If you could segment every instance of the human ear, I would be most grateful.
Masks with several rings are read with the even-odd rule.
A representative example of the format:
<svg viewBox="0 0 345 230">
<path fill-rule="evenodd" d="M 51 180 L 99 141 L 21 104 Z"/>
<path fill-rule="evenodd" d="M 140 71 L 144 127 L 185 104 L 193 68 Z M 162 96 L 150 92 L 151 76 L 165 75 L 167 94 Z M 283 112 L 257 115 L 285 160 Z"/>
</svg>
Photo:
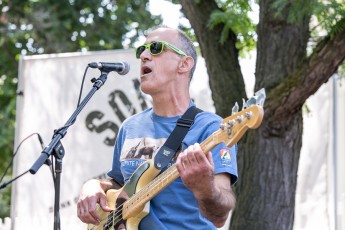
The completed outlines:
<svg viewBox="0 0 345 230">
<path fill-rule="evenodd" d="M 179 73 L 183 73 L 190 72 L 194 65 L 194 59 L 190 56 L 186 56 L 188 57 L 183 57 L 180 62 L 179 64 L 178 71 Z"/>
</svg>

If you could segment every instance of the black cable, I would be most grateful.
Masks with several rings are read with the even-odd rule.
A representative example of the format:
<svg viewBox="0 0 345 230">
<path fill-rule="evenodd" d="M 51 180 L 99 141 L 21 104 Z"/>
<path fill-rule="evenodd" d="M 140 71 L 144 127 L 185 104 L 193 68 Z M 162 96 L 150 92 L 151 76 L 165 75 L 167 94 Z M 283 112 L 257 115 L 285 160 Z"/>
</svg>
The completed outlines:
<svg viewBox="0 0 345 230">
<path fill-rule="evenodd" d="M 2 176 L 0 180 L 0 184 L 1 183 L 4 177 L 9 169 L 13 163 L 14 158 L 16 155 L 19 149 L 24 142 L 25 141 L 34 135 L 40 135 L 37 133 L 32 133 L 21 141 L 13 155 L 11 160 Z"/>
<path fill-rule="evenodd" d="M 76 108 L 80 105 L 81 98 L 83 89 L 86 76 L 87 70 L 88 72 L 89 65 L 87 65 L 84 72 L 80 89 L 78 100 Z M 76 120 L 73 120 L 73 121 L 56 130 L 54 130 L 54 136 L 62 130 L 69 127 L 70 126 L 74 124 Z M 55 163 L 53 163 L 51 164 L 51 168 L 54 184 L 55 186 L 55 180 L 56 178 L 54 172 Z M 51 162 L 55 162 L 53 160 L 53 156 L 51 154 Z M 91 82 L 95 81 L 92 78 Z"/>
<path fill-rule="evenodd" d="M 6 187 L 8 187 L 6 186 L 12 183 L 12 182 L 24 175 L 30 171 L 28 170 L 18 176 L 5 183 L 0 185 L 0 190 Z"/>
<path fill-rule="evenodd" d="M 9 169 L 13 164 L 14 159 L 17 154 L 19 150 L 19 149 L 24 142 L 28 139 L 34 135 L 37 135 L 38 137 L 38 139 L 42 148 L 43 151 L 44 147 L 44 144 L 42 139 L 39 133 L 32 133 L 21 141 L 16 149 L 16 150 L 13 155 L 10 162 L 6 168 L 0 180 L 0 185 L 3 180 Z M 8 182 L 0 187 L 0 189 L 4 188 L 5 187 L 11 182 L 20 177 L 28 172 L 29 171 L 27 171 L 22 174 L 18 176 L 9 182 Z M 46 163 L 49 165 L 51 163 L 50 161 Z"/>
<path fill-rule="evenodd" d="M 84 83 L 87 71 L 89 67 L 88 65 L 85 69 L 81 85 L 79 96 L 77 106 L 78 107 L 80 103 L 82 94 L 83 88 Z"/>
<path fill-rule="evenodd" d="M 77 109 L 80 104 L 83 88 L 86 75 L 86 74 L 88 70 L 89 66 L 88 65 L 85 69 L 81 85 L 79 96 L 77 104 L 76 108 L 77 106 Z M 62 130 L 69 127 L 70 126 L 74 124 L 75 120 L 73 120 L 73 121 L 54 131 L 54 135 L 58 133 Z M 93 80 L 92 78 L 91 83 Z"/>
</svg>

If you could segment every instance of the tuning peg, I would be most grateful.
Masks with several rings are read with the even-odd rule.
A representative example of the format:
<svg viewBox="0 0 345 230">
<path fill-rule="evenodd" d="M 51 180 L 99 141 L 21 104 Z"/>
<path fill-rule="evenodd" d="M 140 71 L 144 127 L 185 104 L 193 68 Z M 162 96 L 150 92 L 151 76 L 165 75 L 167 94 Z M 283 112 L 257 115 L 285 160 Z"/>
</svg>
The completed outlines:
<svg viewBox="0 0 345 230">
<path fill-rule="evenodd" d="M 254 94 L 254 96 L 253 96 L 246 101 L 248 102 L 243 102 L 244 104 L 244 108 L 247 108 L 254 105 L 258 105 L 263 106 L 265 101 L 266 96 L 265 91 L 265 89 L 263 88 L 261 89 Z"/>
<path fill-rule="evenodd" d="M 256 104 L 257 102 L 256 96 L 252 96 L 254 97 L 249 98 L 246 103 L 246 106 L 249 107 Z"/>
<path fill-rule="evenodd" d="M 265 100 L 266 96 L 265 89 L 263 88 L 261 89 L 255 93 L 256 98 L 257 96 L 256 103 L 259 105 L 263 107 Z"/>
<path fill-rule="evenodd" d="M 239 107 L 237 102 L 236 102 L 232 109 L 232 115 L 238 112 Z"/>
<path fill-rule="evenodd" d="M 248 107 L 246 102 L 244 98 L 242 98 L 242 110 L 246 109 Z"/>
</svg>

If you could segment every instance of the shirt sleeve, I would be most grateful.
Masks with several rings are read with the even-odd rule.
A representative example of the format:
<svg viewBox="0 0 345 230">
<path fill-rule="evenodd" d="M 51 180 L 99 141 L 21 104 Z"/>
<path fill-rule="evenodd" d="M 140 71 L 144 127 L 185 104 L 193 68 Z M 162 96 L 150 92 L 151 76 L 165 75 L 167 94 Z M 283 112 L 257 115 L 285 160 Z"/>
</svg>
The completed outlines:
<svg viewBox="0 0 345 230">
<path fill-rule="evenodd" d="M 231 178 L 231 183 L 232 185 L 236 183 L 238 179 L 237 158 L 236 160 L 237 152 L 237 145 L 232 146 L 231 148 L 227 147 L 224 143 L 222 143 L 218 145 L 212 150 L 211 150 L 215 167 L 215 174 L 224 173 L 229 173 Z"/>
</svg>

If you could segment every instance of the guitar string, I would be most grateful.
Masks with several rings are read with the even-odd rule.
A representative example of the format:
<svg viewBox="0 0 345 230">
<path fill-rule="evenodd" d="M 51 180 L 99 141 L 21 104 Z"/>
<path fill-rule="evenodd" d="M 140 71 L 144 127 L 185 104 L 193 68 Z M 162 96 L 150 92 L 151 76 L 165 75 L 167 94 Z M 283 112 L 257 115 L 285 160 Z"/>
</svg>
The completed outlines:
<svg viewBox="0 0 345 230">
<path fill-rule="evenodd" d="M 176 166 L 174 166 L 174 165 L 170 167 L 174 167 L 172 169 L 164 171 L 161 175 L 158 176 L 156 180 L 153 181 L 153 183 L 150 183 L 146 185 L 137 193 L 132 196 L 131 200 L 134 200 L 139 198 L 143 196 L 149 189 L 151 186 L 151 189 L 155 189 L 160 186 L 162 181 L 166 180 L 167 177 L 169 177 L 174 174 L 177 170 Z M 115 217 L 117 220 L 118 221 L 113 224 L 117 224 L 117 223 L 122 220 L 118 218 L 121 214 L 120 212 L 121 210 L 117 211 L 119 212 L 114 213 Z M 124 204 L 128 202 L 127 200 Z M 133 203 L 132 204 L 133 206 Z"/>
<path fill-rule="evenodd" d="M 174 168 L 170 168 L 166 170 L 153 181 L 144 186 L 139 192 L 133 195 L 130 199 L 133 200 L 137 199 L 138 197 L 142 196 L 143 193 L 147 192 L 148 188 L 150 187 L 154 189 L 159 186 L 160 186 L 161 182 L 162 181 L 166 178 L 169 177 L 177 171 L 176 165 L 174 165 L 170 166 Z M 102 219 L 101 222 L 106 222 L 109 218 L 109 216 L 113 215 L 113 220 L 118 220 L 113 224 L 115 225 L 120 221 L 122 220 L 118 217 L 120 217 L 123 209 L 123 206 L 130 201 L 126 201 L 117 208 L 115 212 L 106 216 L 106 218 Z M 207 138 L 202 144 L 201 142 L 201 144 L 203 151 L 209 141 Z"/>
<path fill-rule="evenodd" d="M 137 198 L 143 195 L 141 194 L 147 192 L 147 191 L 149 187 L 150 187 L 154 189 L 159 186 L 160 186 L 161 182 L 162 181 L 168 177 L 169 177 L 177 171 L 176 165 L 172 165 L 173 168 L 171 170 L 170 168 L 166 170 L 153 181 L 144 186 L 139 192 L 133 195 L 130 199 L 132 200 L 139 199 Z M 109 218 L 109 217 L 114 219 L 112 220 L 118 220 L 113 224 L 116 225 L 119 221 L 123 220 L 119 218 L 121 215 L 123 208 L 123 206 L 130 201 L 126 201 L 118 207 L 114 213 L 107 215 L 104 219 L 103 218 L 98 226 L 103 227 L 101 224 L 105 223 Z M 213 142 L 207 138 L 200 144 L 202 149 L 205 150 L 206 145 L 208 144 L 206 143 Z M 99 229 L 98 227 L 96 230 Z M 112 216 L 112 217 L 109 216 L 113 215 Z"/>
<path fill-rule="evenodd" d="M 173 169 L 164 171 L 161 175 L 157 177 L 157 180 L 154 180 L 152 184 L 152 187 L 154 188 L 157 186 L 154 184 L 161 183 L 159 182 L 163 180 L 166 178 L 159 178 L 166 174 L 167 177 L 175 173 L 177 169 L 175 166 Z M 100 223 L 105 222 L 103 221 L 108 220 L 109 215 L 113 215 L 113 221 L 114 219 L 114 214 L 117 219 L 121 215 L 120 212 L 125 203 L 127 203 L 127 201 L 125 202 L 119 206 L 119 210 L 118 210 L 114 213 L 107 215 L 107 217 L 103 219 L 102 219 Z M 204 140 L 204 142 L 200 144 L 205 153 L 205 149 L 208 143 L 212 142 L 212 140 L 208 138 Z M 139 191 L 147 190 L 151 185 L 150 183 L 143 187 L 143 189 Z M 135 194 L 134 195 L 131 199 L 135 198 L 144 192 L 140 192 Z M 101 225 L 99 225 L 94 227 L 97 227 L 95 230 L 101 229 L 99 227 L 104 227 Z M 118 221 L 114 222 L 113 226 L 114 225 L 116 225 L 121 220 L 119 219 Z M 92 230 L 94 229 L 93 227 Z"/>
<path fill-rule="evenodd" d="M 138 193 L 134 194 L 131 198 L 131 200 L 134 200 L 139 197 L 143 195 L 141 194 L 147 192 L 148 188 L 148 187 L 152 187 L 154 189 L 160 186 L 161 182 L 162 181 L 166 179 L 167 178 L 163 178 L 164 176 L 169 177 L 177 171 L 177 169 L 175 166 L 173 169 L 164 171 L 157 179 L 152 182 L 154 183 L 150 183 L 144 186 Z M 113 218 L 113 220 L 118 220 L 113 224 L 116 225 L 119 221 L 123 220 L 119 218 L 121 215 L 123 208 L 123 206 L 130 201 L 126 201 L 117 208 L 115 212 L 108 215 L 100 221 L 99 225 L 96 226 L 99 227 L 103 228 L 103 223 L 105 223 L 109 218 Z M 101 228 L 97 228 L 94 230 L 99 229 Z M 109 217 L 112 215 L 114 217 Z"/>
<path fill-rule="evenodd" d="M 123 220 L 119 218 L 121 216 L 121 212 L 123 208 L 123 207 L 126 202 L 125 202 L 118 206 L 115 213 L 114 212 L 106 216 L 105 218 L 101 219 L 101 220 L 97 226 L 95 224 L 93 228 L 89 228 L 93 230 L 99 230 L 97 229 L 103 228 L 103 224 L 107 222 L 110 218 L 113 218 L 114 221 L 116 217 L 118 221 L 117 221 L 113 224 L 116 225 L 119 221 Z M 156 186 L 155 184 L 159 183 L 160 179 L 160 177 L 159 176 L 158 180 L 154 180 L 152 184 L 154 188 Z M 169 174 L 166 176 L 170 176 L 173 172 L 169 173 L 170 174 L 166 173 L 169 171 L 168 169 L 161 174 L 162 176 L 166 174 Z M 144 193 L 143 192 L 139 192 L 139 193 L 134 194 L 131 199 L 135 199 L 140 193 Z M 147 187 L 151 186 L 148 184 L 142 188 L 140 191 L 147 190 Z M 109 217 L 112 215 L 113 215 L 113 217 Z M 171 171 L 173 171 L 173 170 L 169 170 Z"/>
</svg>

